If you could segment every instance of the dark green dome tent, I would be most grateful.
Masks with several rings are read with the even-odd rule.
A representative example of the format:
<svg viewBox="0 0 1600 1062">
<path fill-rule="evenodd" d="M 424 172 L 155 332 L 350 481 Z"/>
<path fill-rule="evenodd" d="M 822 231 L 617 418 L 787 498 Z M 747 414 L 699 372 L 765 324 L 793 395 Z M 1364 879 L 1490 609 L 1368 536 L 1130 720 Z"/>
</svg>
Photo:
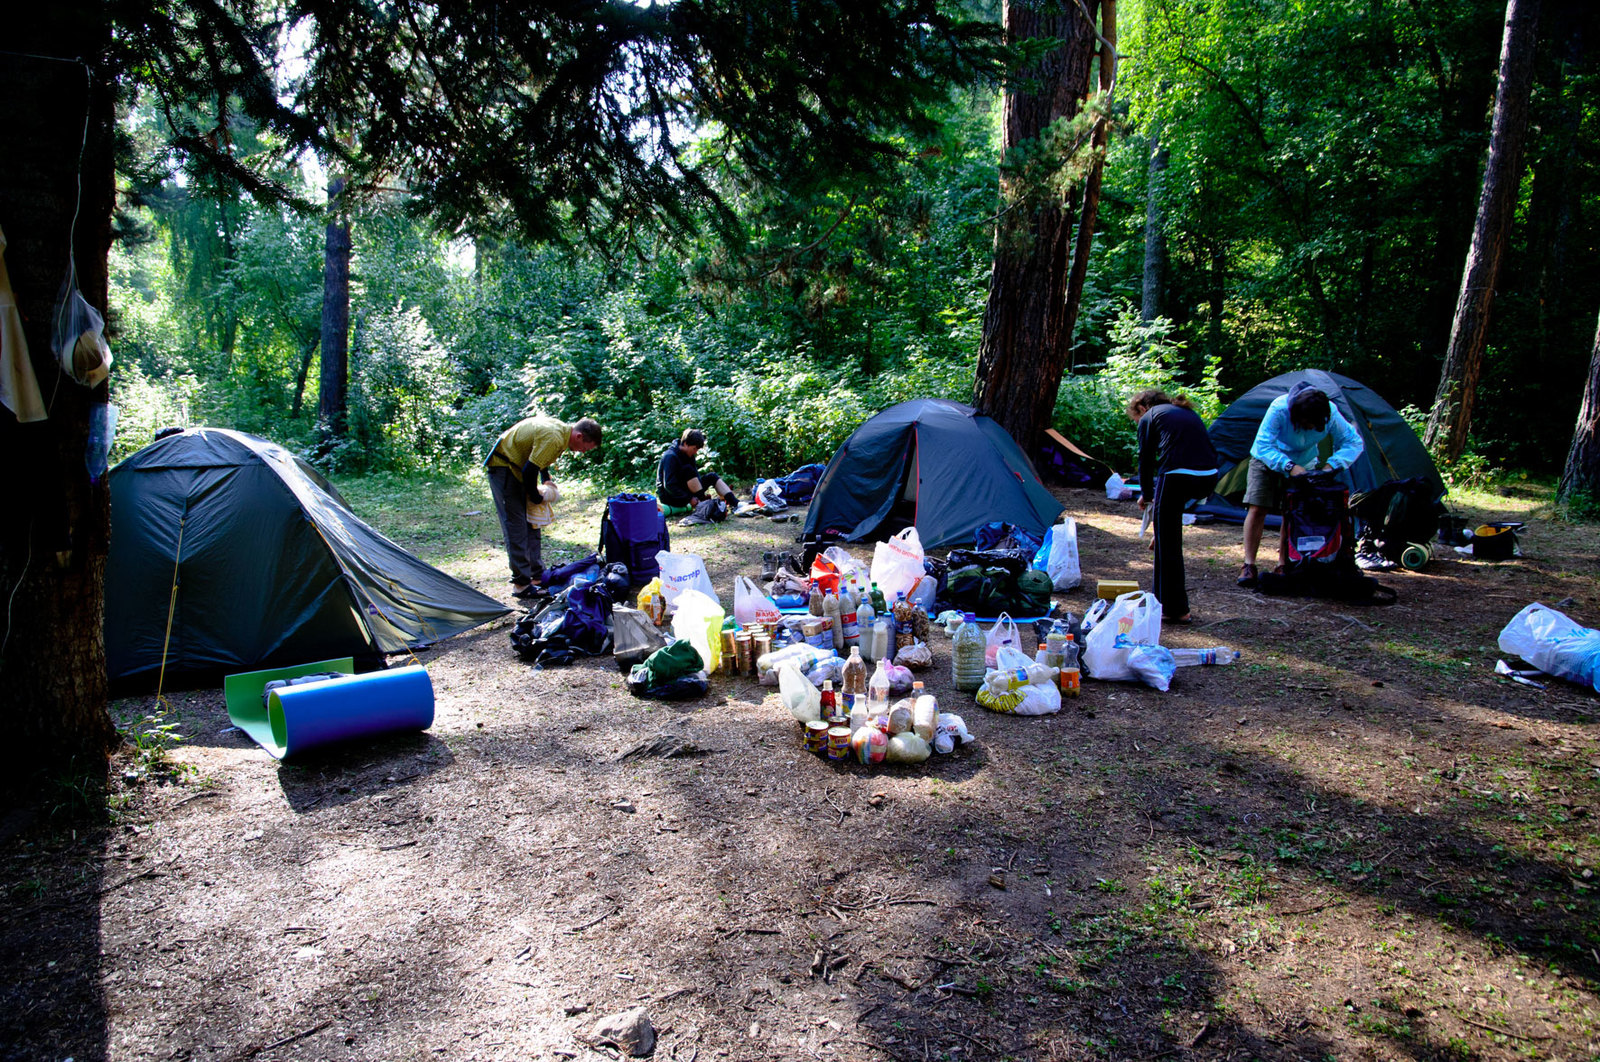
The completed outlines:
<svg viewBox="0 0 1600 1062">
<path fill-rule="evenodd" d="M 155 684 L 166 646 L 166 680 L 202 681 L 229 673 L 351 656 L 372 662 L 467 630 L 505 614 L 509 608 L 412 556 L 359 519 L 320 473 L 279 445 L 243 433 L 202 427 L 161 438 L 118 464 L 110 473 L 112 531 L 106 575 L 105 641 L 110 679 L 122 685 Z"/>
<path fill-rule="evenodd" d="M 968 406 L 944 399 L 917 399 L 897 404 L 868 419 L 839 447 L 820 480 L 806 519 L 804 541 L 815 544 L 883 539 L 913 524 L 925 549 L 970 543 L 978 526 L 995 520 L 1012 523 L 1041 537 L 1063 509 L 1041 482 L 1028 458 L 1001 425 Z"/>
<path fill-rule="evenodd" d="M 1364 442 L 1364 452 L 1349 471 L 1352 492 L 1365 492 L 1392 480 L 1422 477 L 1433 489 L 1434 499 L 1443 495 L 1445 487 L 1435 465 L 1417 435 L 1389 403 L 1361 383 L 1334 373 L 1311 369 L 1285 373 L 1258 384 L 1226 408 L 1209 426 L 1210 436 L 1218 454 L 1222 476 L 1214 495 L 1197 509 L 1224 520 L 1241 523 L 1246 510 L 1238 503 L 1245 491 L 1251 445 L 1269 404 L 1302 380 L 1323 391 L 1340 413 L 1356 427 Z M 1323 457 L 1331 450 L 1325 441 Z"/>
</svg>

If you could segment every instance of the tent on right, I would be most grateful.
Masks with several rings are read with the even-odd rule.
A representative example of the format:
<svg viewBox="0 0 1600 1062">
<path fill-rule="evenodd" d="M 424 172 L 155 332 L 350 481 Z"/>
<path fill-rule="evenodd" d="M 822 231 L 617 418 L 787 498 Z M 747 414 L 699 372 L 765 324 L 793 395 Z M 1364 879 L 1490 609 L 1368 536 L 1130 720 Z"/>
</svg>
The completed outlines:
<svg viewBox="0 0 1600 1062">
<path fill-rule="evenodd" d="M 1356 427 L 1364 442 L 1363 454 L 1349 470 L 1352 492 L 1367 492 L 1389 481 L 1421 477 L 1433 488 L 1433 497 L 1442 496 L 1446 488 L 1433 461 L 1417 435 L 1393 407 L 1378 394 L 1355 380 L 1322 370 L 1306 369 L 1280 375 L 1257 385 L 1222 411 L 1208 429 L 1218 454 L 1221 476 L 1215 493 L 1195 510 L 1227 522 L 1242 523 L 1246 511 L 1239 502 L 1245 490 L 1251 446 L 1269 404 L 1302 381 L 1326 393 L 1334 407 Z M 1323 458 L 1332 450 L 1325 440 Z"/>
</svg>

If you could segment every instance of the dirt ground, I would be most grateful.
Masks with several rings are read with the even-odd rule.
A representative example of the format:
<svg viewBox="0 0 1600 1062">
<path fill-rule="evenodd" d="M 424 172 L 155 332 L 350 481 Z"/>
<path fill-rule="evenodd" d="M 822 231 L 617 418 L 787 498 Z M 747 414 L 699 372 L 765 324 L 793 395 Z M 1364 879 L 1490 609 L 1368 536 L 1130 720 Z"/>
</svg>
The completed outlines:
<svg viewBox="0 0 1600 1062">
<path fill-rule="evenodd" d="M 971 725 L 976 744 L 916 767 L 836 765 L 806 754 L 775 690 L 718 676 L 707 699 L 677 706 L 630 699 L 610 658 L 533 671 L 511 653 L 505 620 L 420 653 L 438 696 L 431 730 L 281 765 L 229 726 L 219 690 L 173 694 L 177 774 L 165 781 L 161 757 L 131 749 L 115 763 L 104 814 L 59 814 L 84 794 L 49 793 L 40 813 L 11 812 L 0 824 L 6 911 L 0 942 L 0 1059 L 514 1060 L 616 1057 L 584 1039 L 597 1017 L 642 1005 L 659 1034 L 655 1057 L 676 1060 L 1187 1059 L 1580 1059 L 1600 1053 L 1600 933 L 1595 908 L 1596 696 L 1560 682 L 1541 692 L 1494 676 L 1496 632 L 1521 605 L 1540 599 L 1598 626 L 1597 529 L 1533 519 L 1519 561 L 1438 560 L 1424 573 L 1384 574 L 1401 599 L 1383 609 L 1259 596 L 1236 589 L 1237 527 L 1191 527 L 1186 542 L 1197 626 L 1171 630 L 1168 645 L 1239 647 L 1238 666 L 1183 669 L 1169 692 L 1097 682 L 1059 716 L 1020 718 L 988 714 L 950 685 L 949 638 L 936 633 L 929 687 Z M 1150 578 L 1134 507 L 1076 490 L 1059 495 L 1079 522 L 1085 578 Z M 756 573 L 762 550 L 789 548 L 797 528 L 759 522 L 672 533 L 676 550 L 702 553 L 726 601 L 736 573 Z M 429 539 L 415 526 L 386 531 L 496 596 L 508 590 L 490 515 L 467 510 L 460 540 Z M 549 550 L 593 542 L 599 502 L 562 514 Z M 699 756 L 618 760 L 620 752 L 660 732 L 691 739 Z M 1535 503 L 1510 495 L 1476 516 L 1524 518 Z M 141 697 L 114 706 L 125 725 L 153 708 Z M 1091 595 L 1080 589 L 1057 599 L 1080 613 Z"/>
</svg>

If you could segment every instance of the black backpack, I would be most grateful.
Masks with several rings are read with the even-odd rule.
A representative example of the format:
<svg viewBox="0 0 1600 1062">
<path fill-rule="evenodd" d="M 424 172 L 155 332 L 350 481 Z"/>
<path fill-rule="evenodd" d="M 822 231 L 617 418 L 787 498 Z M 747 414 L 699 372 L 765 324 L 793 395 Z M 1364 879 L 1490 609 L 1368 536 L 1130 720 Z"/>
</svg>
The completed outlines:
<svg viewBox="0 0 1600 1062">
<path fill-rule="evenodd" d="M 1353 496 L 1350 505 L 1360 524 L 1360 537 L 1363 552 L 1369 550 L 1397 563 L 1409 544 L 1429 544 L 1447 513 L 1437 495 L 1437 491 L 1421 476 L 1402 480 L 1391 480 L 1372 490 Z"/>
</svg>

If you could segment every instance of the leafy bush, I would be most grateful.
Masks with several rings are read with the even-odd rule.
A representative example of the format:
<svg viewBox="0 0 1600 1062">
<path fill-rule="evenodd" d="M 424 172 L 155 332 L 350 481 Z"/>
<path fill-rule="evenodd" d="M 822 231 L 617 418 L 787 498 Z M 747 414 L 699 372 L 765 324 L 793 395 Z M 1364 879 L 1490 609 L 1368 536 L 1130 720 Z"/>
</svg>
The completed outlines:
<svg viewBox="0 0 1600 1062">
<path fill-rule="evenodd" d="M 1220 358 L 1208 358 L 1197 381 L 1188 385 L 1182 381 L 1185 344 L 1173 338 L 1173 322 L 1159 317 L 1145 324 L 1131 304 L 1125 304 L 1112 325 L 1110 352 L 1103 366 L 1089 366 L 1090 372 L 1064 377 L 1055 410 L 1054 424 L 1064 435 L 1121 470 L 1130 469 L 1137 461 L 1137 440 L 1133 425 L 1125 411 L 1127 401 L 1138 391 L 1157 387 L 1172 395 L 1186 395 L 1202 419 L 1213 420 L 1224 408 L 1220 379 Z"/>
</svg>

